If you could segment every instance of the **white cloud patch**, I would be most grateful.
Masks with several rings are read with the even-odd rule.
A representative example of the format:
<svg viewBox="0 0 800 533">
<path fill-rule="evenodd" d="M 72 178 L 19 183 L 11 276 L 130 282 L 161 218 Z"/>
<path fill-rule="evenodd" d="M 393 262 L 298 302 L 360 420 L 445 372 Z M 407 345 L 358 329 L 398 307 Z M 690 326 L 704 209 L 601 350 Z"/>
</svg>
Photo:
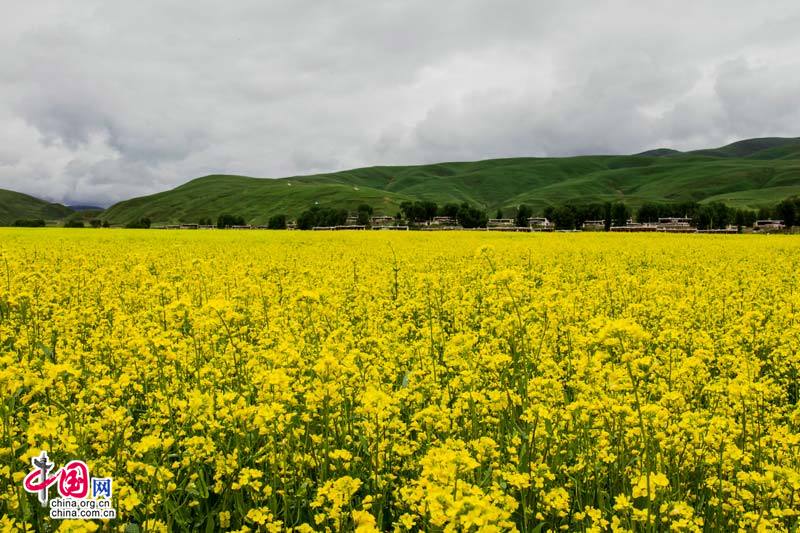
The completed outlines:
<svg viewBox="0 0 800 533">
<path fill-rule="evenodd" d="M 600 3 L 511 0 L 328 2 L 243 0 L 235 3 L 173 0 L 126 2 L 41 0 L 36 2 L 8 0 L 4 8 L 16 15 L 0 21 L 0 168 L 0 186 L 63 202 L 108 204 L 128 197 L 167 189 L 200 175 L 222 172 L 274 177 L 378 164 L 404 164 L 514 156 L 634 152 L 663 145 L 683 149 L 718 145 L 739 138 L 766 135 L 799 136 L 800 38 L 795 30 L 800 8 L 794 1 L 777 0 L 766 10 L 753 2 L 730 1 L 652 3 L 621 0 Z"/>
</svg>

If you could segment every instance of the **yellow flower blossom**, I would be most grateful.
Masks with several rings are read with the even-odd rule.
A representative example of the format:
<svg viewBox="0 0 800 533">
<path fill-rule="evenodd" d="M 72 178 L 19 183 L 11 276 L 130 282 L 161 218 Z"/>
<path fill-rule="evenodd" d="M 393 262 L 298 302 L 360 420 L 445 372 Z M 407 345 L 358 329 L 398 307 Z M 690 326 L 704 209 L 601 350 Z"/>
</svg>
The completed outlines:
<svg viewBox="0 0 800 533">
<path fill-rule="evenodd" d="M 36 498 L 21 487 L 35 457 L 46 449 L 56 469 L 75 459 L 86 461 L 92 477 L 112 477 L 116 521 L 60 522 L 60 529 L 108 529 L 136 523 L 149 530 L 328 531 L 639 531 L 795 531 L 800 529 L 798 448 L 800 444 L 800 292 L 797 287 L 800 241 L 795 236 L 632 234 L 511 234 L 488 232 L 194 232 L 45 230 L 0 229 L 0 474 L 0 532 L 55 528 Z"/>
</svg>

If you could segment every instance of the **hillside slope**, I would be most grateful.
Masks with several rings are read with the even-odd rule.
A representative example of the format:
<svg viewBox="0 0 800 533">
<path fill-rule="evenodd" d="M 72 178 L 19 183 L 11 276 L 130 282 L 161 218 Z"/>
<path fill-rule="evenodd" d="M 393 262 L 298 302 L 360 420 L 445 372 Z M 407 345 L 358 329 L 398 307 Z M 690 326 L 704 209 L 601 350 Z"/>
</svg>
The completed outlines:
<svg viewBox="0 0 800 533">
<path fill-rule="evenodd" d="M 69 208 L 60 204 L 50 203 L 22 193 L 3 189 L 0 189 L 0 225 L 8 225 L 13 224 L 15 220 L 22 219 L 32 219 L 59 220 L 70 215 L 73 211 Z"/>
<path fill-rule="evenodd" d="M 284 213 L 293 217 L 314 204 L 354 210 L 359 203 L 369 203 L 379 214 L 395 214 L 401 202 L 408 200 L 431 200 L 440 203 L 468 201 L 493 212 L 497 209 L 510 210 L 523 202 L 540 211 L 546 206 L 572 201 L 580 202 L 621 200 L 633 206 L 649 201 L 723 201 L 732 206 L 756 208 L 800 192 L 800 139 L 768 138 L 743 141 L 720 148 L 687 152 L 659 149 L 632 156 L 588 156 L 557 158 L 516 158 L 410 166 L 380 166 L 323 174 L 275 179 L 220 175 L 201 177 L 171 190 L 118 203 L 104 212 L 103 217 L 116 225 L 147 216 L 155 223 L 195 222 L 204 217 L 214 218 L 221 213 L 241 214 L 252 224 L 265 223 L 271 214 Z"/>
</svg>

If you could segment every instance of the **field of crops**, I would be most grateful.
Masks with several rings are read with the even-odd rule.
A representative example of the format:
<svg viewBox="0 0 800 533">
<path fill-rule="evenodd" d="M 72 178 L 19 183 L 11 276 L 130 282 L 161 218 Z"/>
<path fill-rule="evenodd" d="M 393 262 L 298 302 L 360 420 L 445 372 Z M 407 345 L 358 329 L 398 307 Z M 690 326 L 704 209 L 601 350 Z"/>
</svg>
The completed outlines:
<svg viewBox="0 0 800 533">
<path fill-rule="evenodd" d="M 58 526 L 136 530 L 343 531 L 459 531 L 796 529 L 800 501 L 800 239 L 789 236 L 710 236 L 577 234 L 222 232 L 48 229 L 0 231 L 0 530 L 49 530 Z M 81 458 L 94 475 L 112 477 L 118 518 L 111 522 L 54 522 L 21 482 L 42 449 L 56 465 Z"/>
</svg>

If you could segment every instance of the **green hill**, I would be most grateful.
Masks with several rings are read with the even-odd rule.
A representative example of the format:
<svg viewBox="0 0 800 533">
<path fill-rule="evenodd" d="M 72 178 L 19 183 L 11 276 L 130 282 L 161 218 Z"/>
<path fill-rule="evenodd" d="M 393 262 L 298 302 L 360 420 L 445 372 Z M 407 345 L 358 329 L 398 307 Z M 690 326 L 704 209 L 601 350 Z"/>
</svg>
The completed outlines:
<svg viewBox="0 0 800 533">
<path fill-rule="evenodd" d="M 244 216 L 250 223 L 262 224 L 273 214 L 284 213 L 293 218 L 313 204 L 354 210 L 360 203 L 368 203 L 380 214 L 396 214 L 401 202 L 408 200 L 431 200 L 440 203 L 468 201 L 494 212 L 497 208 L 509 210 L 524 202 L 540 211 L 546 206 L 572 201 L 624 201 L 634 207 L 646 201 L 723 201 L 734 207 L 759 208 L 800 192 L 800 139 L 765 138 L 742 141 L 723 147 L 689 152 L 659 149 L 632 156 L 588 156 L 557 158 L 515 158 L 409 166 L 380 166 L 323 174 L 275 179 L 220 175 L 201 177 L 169 191 L 121 202 L 106 210 L 102 216 L 115 225 L 148 216 L 155 224 L 190 222 L 227 212 Z"/>
<path fill-rule="evenodd" d="M 673 149 L 665 148 L 660 148 L 646 151 L 634 155 L 641 156 L 661 156 L 665 157 L 668 156 L 679 155 L 684 153 Z"/>
<path fill-rule="evenodd" d="M 797 152 L 800 147 L 800 138 L 772 138 L 765 138 L 751 139 L 739 141 L 720 148 L 714 149 L 698 150 L 689 153 L 700 155 L 706 155 L 714 157 L 741 158 L 770 159 L 779 158 L 793 153 L 797 156 Z"/>
<path fill-rule="evenodd" d="M 38 199 L 28 195 L 3 189 L 0 189 L 0 225 L 8 225 L 12 224 L 19 219 L 42 219 L 48 221 L 53 221 L 62 219 L 73 213 L 73 210 L 63 205 L 51 203 Z"/>
<path fill-rule="evenodd" d="M 800 194 L 800 138 L 762 138 L 741 141 L 719 148 L 681 152 L 666 148 L 660 148 L 629 156 L 589 156 L 558 158 L 515 158 L 409 166 L 380 166 L 323 174 L 275 179 L 222 175 L 201 177 L 171 190 L 118 203 L 101 214 L 103 218 L 114 224 L 123 224 L 146 216 L 156 224 L 192 222 L 226 213 L 241 215 L 251 223 L 264 224 L 272 214 L 284 213 L 293 218 L 313 204 L 355 210 L 359 204 L 368 203 L 380 214 L 395 214 L 404 200 L 431 200 L 440 204 L 466 201 L 490 210 L 502 209 L 509 212 L 522 202 L 531 205 L 535 211 L 566 202 L 623 201 L 634 207 L 648 201 L 721 201 L 733 207 L 755 208 L 772 205 L 789 196 Z M 49 203 L 24 194 L 0 189 L 0 225 L 8 225 L 19 219 L 61 220 L 73 214 L 73 210 L 62 205 Z"/>
</svg>

